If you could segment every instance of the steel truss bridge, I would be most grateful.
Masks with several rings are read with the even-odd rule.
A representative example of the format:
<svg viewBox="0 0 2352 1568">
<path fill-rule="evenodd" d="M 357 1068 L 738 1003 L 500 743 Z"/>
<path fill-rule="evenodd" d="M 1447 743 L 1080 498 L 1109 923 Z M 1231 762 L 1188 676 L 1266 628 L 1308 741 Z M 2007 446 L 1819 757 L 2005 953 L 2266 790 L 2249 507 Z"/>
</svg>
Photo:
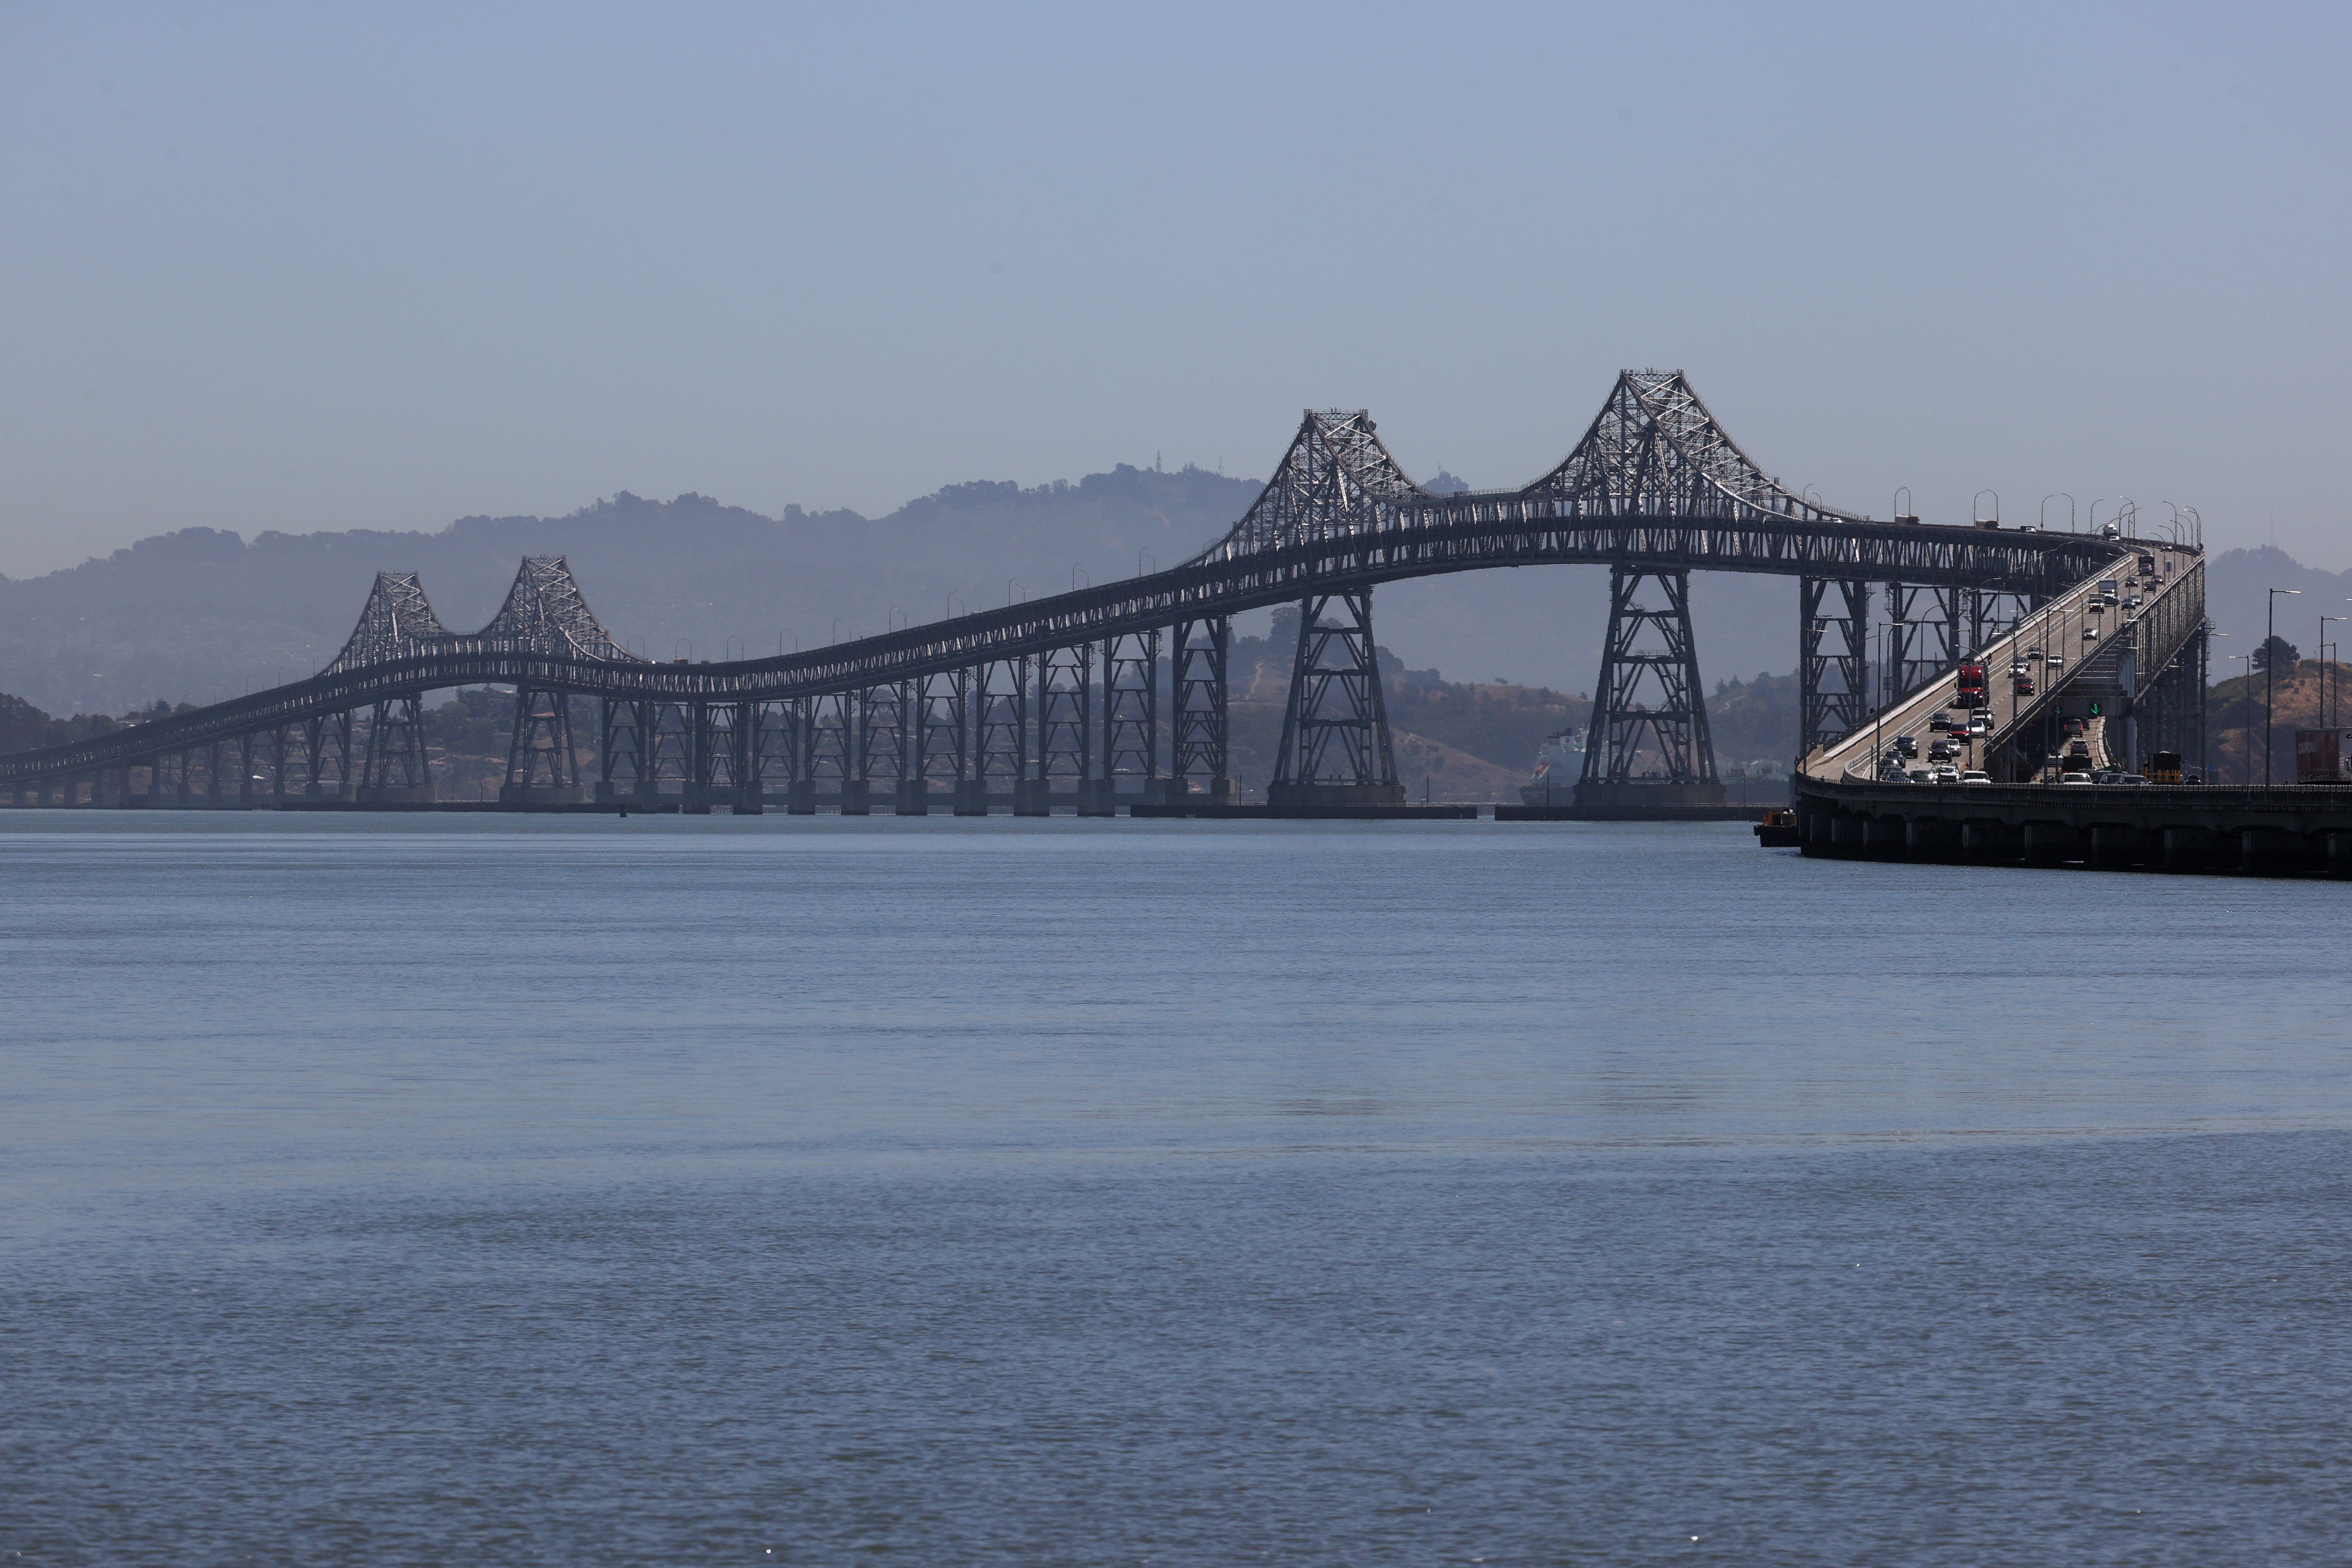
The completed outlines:
<svg viewBox="0 0 2352 1568">
<path fill-rule="evenodd" d="M 929 809 L 1112 812 L 1122 803 L 1230 802 L 1229 619 L 1252 608 L 1295 603 L 1303 610 L 1271 799 L 1278 808 L 1346 810 L 1402 804 L 1372 644 L 1372 591 L 1393 580 L 1505 566 L 1604 563 L 1612 570 L 1611 621 L 1578 799 L 1719 800 L 1686 588 L 1695 570 L 1766 574 L 1800 579 L 1801 770 L 1819 770 L 1887 703 L 1930 696 L 1958 663 L 2113 572 L 2138 545 L 2129 538 L 1864 518 L 1790 492 L 1740 451 L 1679 372 L 1624 371 L 1570 456 L 1522 489 L 1431 494 L 1403 473 L 1364 411 L 1308 411 L 1259 499 L 1220 541 L 1175 568 L 782 658 L 655 663 L 631 655 L 605 634 L 562 558 L 526 559 L 498 616 L 471 636 L 443 627 L 414 574 L 381 573 L 348 645 L 313 678 L 45 751 L 0 758 L 0 795 L 18 805 L 263 805 L 319 800 L 393 806 L 433 798 L 419 704 L 436 689 L 511 686 L 517 705 L 502 802 L 519 807 L 592 799 L 693 810 Z M 2183 710 L 2202 693 L 2202 560 L 2187 548 L 2160 634 L 2152 616 L 2130 693 Z M 594 764 L 576 763 L 579 698 L 593 700 Z M 1872 598 L 1882 590 L 1896 626 L 1881 631 L 1874 684 Z M 2042 742 L 2022 720 L 2002 742 L 2021 759 Z"/>
</svg>

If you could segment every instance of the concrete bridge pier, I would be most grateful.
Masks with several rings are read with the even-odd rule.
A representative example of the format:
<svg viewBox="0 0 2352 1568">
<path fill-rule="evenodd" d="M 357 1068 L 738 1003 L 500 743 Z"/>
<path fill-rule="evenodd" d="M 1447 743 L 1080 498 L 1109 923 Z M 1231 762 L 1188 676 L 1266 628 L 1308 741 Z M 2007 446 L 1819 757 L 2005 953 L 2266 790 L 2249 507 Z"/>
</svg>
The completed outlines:
<svg viewBox="0 0 2352 1568">
<path fill-rule="evenodd" d="M 1965 858 L 1974 862 L 1988 863 L 2014 859 L 2021 851 L 2020 837 L 2016 830 L 2001 821 L 1972 820 L 1960 824 L 1961 851 Z"/>
<path fill-rule="evenodd" d="M 894 812 L 901 816 L 928 816 L 930 812 L 930 793 L 928 780 L 918 777 L 900 780 L 895 788 L 893 797 Z"/>
<path fill-rule="evenodd" d="M 1961 851 L 1961 833 L 1958 826 L 1944 818 L 1927 818 L 1910 821 L 1906 827 L 1906 844 L 1912 856 L 1927 859 L 1941 859 L 1952 858 Z"/>
<path fill-rule="evenodd" d="M 2276 828 L 2248 828 L 2240 833 L 2242 868 L 2249 872 L 2273 873 L 2292 869 L 2297 846 L 2292 835 Z"/>
<path fill-rule="evenodd" d="M 2174 826 L 2161 830 L 2161 858 L 2164 868 L 2170 871 L 2190 871 L 2205 869 L 2213 867 L 2220 856 L 2221 845 L 2217 835 L 2206 828 Z"/>
<path fill-rule="evenodd" d="M 1081 783 L 1076 793 L 1076 815 L 1082 817 L 1115 817 L 1117 814 L 1116 785 L 1110 779 L 1088 779 Z"/>
<path fill-rule="evenodd" d="M 2056 865 L 2077 850 L 2077 833 L 2070 824 L 2042 822 L 2026 824 L 2023 830 L 2025 857 L 2028 860 L 2038 865 Z"/>
<path fill-rule="evenodd" d="M 2340 876 L 2352 875 L 2352 832 L 2332 832 L 2326 836 L 2325 845 L 2328 872 L 2332 875 Z"/>
<path fill-rule="evenodd" d="M 1049 782 L 1043 779 L 1021 779 L 1015 781 L 1013 792 L 1013 815 L 1016 816 L 1035 817 L 1049 816 L 1051 808 Z"/>
<path fill-rule="evenodd" d="M 869 816 L 872 813 L 872 794 L 870 782 L 863 779 L 844 779 L 839 786 L 839 814 L 845 816 Z"/>
<path fill-rule="evenodd" d="M 784 791 L 787 814 L 796 816 L 814 816 L 817 813 L 816 788 L 814 780 L 801 779 L 790 783 Z"/>
<path fill-rule="evenodd" d="M 2099 824 L 2090 829 L 2090 858 L 2093 865 L 2105 868 L 2125 868 L 2141 860 L 2142 835 L 2137 827 L 2126 825 Z"/>
<path fill-rule="evenodd" d="M 984 816 L 988 815 L 987 783 L 982 777 L 957 780 L 951 792 L 952 814 L 958 816 Z"/>
</svg>

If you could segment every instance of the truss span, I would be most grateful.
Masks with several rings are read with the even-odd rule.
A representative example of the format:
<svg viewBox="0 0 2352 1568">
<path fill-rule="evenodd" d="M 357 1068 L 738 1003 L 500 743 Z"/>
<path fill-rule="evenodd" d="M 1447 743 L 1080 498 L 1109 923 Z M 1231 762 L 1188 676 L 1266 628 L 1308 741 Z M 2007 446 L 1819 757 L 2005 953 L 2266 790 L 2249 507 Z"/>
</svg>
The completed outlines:
<svg viewBox="0 0 2352 1568">
<path fill-rule="evenodd" d="M 2106 538 L 1878 521 L 1829 508 L 1787 490 L 1733 443 L 1680 372 L 1625 371 L 1569 457 L 1519 489 L 1432 495 L 1404 473 L 1363 411 L 1307 411 L 1268 485 L 1232 530 L 1192 560 L 1165 571 L 786 657 L 723 663 L 648 663 L 622 650 L 594 618 L 562 558 L 526 559 L 498 617 L 471 637 L 441 628 L 414 574 L 382 574 L 349 644 L 316 678 L 65 747 L 0 759 L 0 785 L 92 772 L 436 689 L 495 682 L 633 702 L 705 704 L 776 702 L 855 692 L 1326 595 L 1362 592 L 1386 581 L 1505 566 L 1604 563 L 1633 572 L 1717 571 L 1954 587 L 2048 600 L 2110 564 L 2127 546 Z"/>
</svg>

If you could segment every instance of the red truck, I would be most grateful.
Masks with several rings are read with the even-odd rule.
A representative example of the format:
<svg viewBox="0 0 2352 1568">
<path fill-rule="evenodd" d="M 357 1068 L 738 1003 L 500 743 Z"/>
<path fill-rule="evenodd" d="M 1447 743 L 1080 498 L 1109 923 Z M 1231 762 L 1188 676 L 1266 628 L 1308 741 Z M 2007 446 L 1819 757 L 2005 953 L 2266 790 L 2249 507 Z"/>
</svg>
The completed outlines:
<svg viewBox="0 0 2352 1568">
<path fill-rule="evenodd" d="M 1957 677 L 1958 691 L 1958 705 L 1965 709 L 1981 709 L 1988 705 L 1986 668 L 1980 663 L 1962 663 L 1958 668 Z"/>
<path fill-rule="evenodd" d="M 2294 731 L 2298 784 L 2335 784 L 2352 783 L 2352 731 L 2335 729 L 2299 729 Z"/>
</svg>

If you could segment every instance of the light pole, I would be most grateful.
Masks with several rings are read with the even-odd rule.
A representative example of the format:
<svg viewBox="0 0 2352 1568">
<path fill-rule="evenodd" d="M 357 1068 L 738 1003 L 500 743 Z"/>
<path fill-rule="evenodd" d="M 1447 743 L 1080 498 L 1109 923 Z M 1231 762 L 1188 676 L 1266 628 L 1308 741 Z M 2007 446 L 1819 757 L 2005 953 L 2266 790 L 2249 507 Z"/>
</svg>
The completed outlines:
<svg viewBox="0 0 2352 1568">
<path fill-rule="evenodd" d="M 2319 640 L 2316 652 L 2320 667 L 2320 679 L 2321 683 L 2319 710 L 2323 722 L 2326 727 L 2333 728 L 2334 722 L 2327 657 L 2328 643 L 2326 626 L 2331 622 L 2339 622 L 2348 618 L 2342 616 L 2330 616 L 2323 615 L 2319 618 Z"/>
<path fill-rule="evenodd" d="M 2242 768 L 2242 787 L 2251 787 L 2252 757 L 2251 752 L 2251 668 L 2254 654 L 2251 652 L 2226 657 L 2242 661 L 2247 665 L 2242 696 L 2242 730 L 2244 739 L 2243 761 Z"/>
<path fill-rule="evenodd" d="M 2266 638 L 2262 652 L 2265 668 L 2265 789 L 2273 786 L 2273 767 L 2272 763 L 2274 682 L 2276 658 L 2272 645 L 2275 642 L 2274 621 L 2275 597 L 2281 595 L 2297 595 L 2301 590 L 2267 589 Z"/>
</svg>

